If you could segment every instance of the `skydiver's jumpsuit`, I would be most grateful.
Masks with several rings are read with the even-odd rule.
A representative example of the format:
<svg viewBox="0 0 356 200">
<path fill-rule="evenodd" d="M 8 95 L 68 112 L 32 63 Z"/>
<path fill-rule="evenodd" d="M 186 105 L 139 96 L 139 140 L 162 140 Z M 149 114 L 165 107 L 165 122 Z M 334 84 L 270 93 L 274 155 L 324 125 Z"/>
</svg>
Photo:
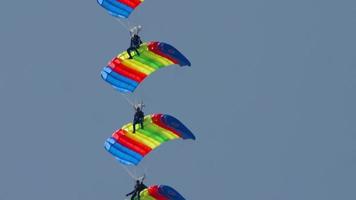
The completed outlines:
<svg viewBox="0 0 356 200">
<path fill-rule="evenodd" d="M 132 57 L 131 52 L 134 51 L 136 52 L 139 57 L 140 53 L 139 53 L 138 49 L 142 43 L 141 38 L 136 34 L 134 34 L 131 38 L 130 46 L 127 50 L 128 55 L 129 53 L 129 58 L 132 59 Z"/>
<path fill-rule="evenodd" d="M 133 133 L 135 133 L 136 129 L 136 124 L 138 124 L 139 123 L 141 127 L 142 130 L 143 128 L 144 114 L 142 110 L 141 109 L 137 109 L 137 110 L 134 116 L 133 127 Z"/>
<path fill-rule="evenodd" d="M 126 195 L 127 196 L 132 195 L 131 198 L 131 200 L 135 200 L 136 195 L 137 196 L 137 200 L 140 200 L 140 192 L 147 188 L 147 186 L 142 183 L 144 182 L 141 182 L 135 185 L 135 189 L 131 192 Z"/>
</svg>

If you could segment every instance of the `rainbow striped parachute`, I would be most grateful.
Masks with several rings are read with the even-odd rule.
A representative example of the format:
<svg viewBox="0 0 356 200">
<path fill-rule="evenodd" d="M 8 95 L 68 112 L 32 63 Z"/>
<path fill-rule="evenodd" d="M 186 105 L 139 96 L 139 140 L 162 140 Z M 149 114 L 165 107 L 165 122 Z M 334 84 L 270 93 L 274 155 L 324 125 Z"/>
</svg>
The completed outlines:
<svg viewBox="0 0 356 200">
<path fill-rule="evenodd" d="M 140 192 L 140 199 L 143 200 L 185 200 L 185 198 L 180 195 L 176 190 L 171 187 L 163 185 L 153 185 L 155 186 L 151 186 L 144 190 Z M 134 200 L 138 200 L 137 196 Z"/>
<path fill-rule="evenodd" d="M 185 139 L 190 139 L 195 140 L 195 137 L 191 131 L 186 127 L 177 119 L 172 116 L 164 114 L 152 114 L 145 117 L 143 125 L 144 125 L 144 129 L 139 129 L 134 133 L 132 133 L 133 129 L 132 123 L 125 125 L 120 129 L 113 133 L 112 137 L 108 138 L 105 143 L 105 149 L 115 157 L 122 163 L 126 165 L 138 165 L 143 158 L 154 149 L 161 145 L 164 142 L 180 138 Z"/>
<path fill-rule="evenodd" d="M 141 55 L 133 55 L 136 53 L 132 51 L 133 59 L 127 59 L 130 57 L 126 51 L 120 54 L 115 58 L 109 62 L 108 66 L 104 67 L 101 73 L 102 78 L 116 89 L 123 93 L 132 92 L 136 89 L 139 84 L 149 75 L 155 71 L 161 68 L 169 66 L 175 64 L 182 66 L 190 66 L 191 64 L 189 60 L 176 49 L 172 46 L 168 44 L 161 42 L 149 42 L 141 45 L 138 50 Z"/>
<path fill-rule="evenodd" d="M 128 18 L 129 16 L 137 6 L 138 6 L 145 0 L 97 0 L 98 3 L 109 12 L 112 16 L 120 18 Z"/>
</svg>

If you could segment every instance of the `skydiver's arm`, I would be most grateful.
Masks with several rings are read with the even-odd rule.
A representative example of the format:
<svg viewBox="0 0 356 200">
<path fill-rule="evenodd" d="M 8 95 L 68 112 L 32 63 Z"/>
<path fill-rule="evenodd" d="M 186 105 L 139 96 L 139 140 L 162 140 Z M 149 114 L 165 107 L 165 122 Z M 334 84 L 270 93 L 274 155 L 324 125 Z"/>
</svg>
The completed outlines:
<svg viewBox="0 0 356 200">
<path fill-rule="evenodd" d="M 139 34 L 141 32 L 142 28 L 139 24 L 137 27 L 137 34 Z"/>
<path fill-rule="evenodd" d="M 131 39 L 133 37 L 134 33 L 135 32 L 131 29 L 130 28 L 129 32 Z"/>
<path fill-rule="evenodd" d="M 128 196 L 129 196 L 135 193 L 136 190 L 133 190 L 133 191 L 125 195 Z"/>
</svg>

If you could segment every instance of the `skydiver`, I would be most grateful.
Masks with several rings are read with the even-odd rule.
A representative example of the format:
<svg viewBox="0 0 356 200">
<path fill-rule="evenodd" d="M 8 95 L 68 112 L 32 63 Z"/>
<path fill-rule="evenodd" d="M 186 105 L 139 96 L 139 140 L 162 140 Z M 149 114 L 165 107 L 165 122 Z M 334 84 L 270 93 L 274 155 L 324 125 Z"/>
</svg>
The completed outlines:
<svg viewBox="0 0 356 200">
<path fill-rule="evenodd" d="M 136 124 L 140 124 L 142 130 L 144 128 L 143 124 L 144 120 L 144 111 L 143 113 L 142 109 L 144 106 L 143 104 L 139 104 L 134 106 L 135 110 L 134 118 L 133 123 L 133 133 L 135 133 L 136 129 Z"/>
<path fill-rule="evenodd" d="M 131 195 L 132 195 L 131 198 L 131 200 L 134 200 L 137 195 L 137 200 L 140 200 L 140 192 L 147 188 L 147 187 L 144 183 L 143 185 L 144 176 L 143 178 L 140 182 L 140 180 L 136 180 L 136 185 L 135 183 L 134 189 L 133 191 L 125 195 L 127 196 L 127 197 Z"/>
<path fill-rule="evenodd" d="M 127 50 L 127 52 L 129 55 L 129 59 L 132 59 L 131 51 L 135 51 L 138 56 L 140 55 L 140 54 L 138 50 L 141 44 L 143 43 L 139 35 L 138 35 L 142 28 L 140 25 L 138 26 L 133 27 L 135 28 L 130 29 L 130 38 L 131 36 L 130 46 Z"/>
</svg>

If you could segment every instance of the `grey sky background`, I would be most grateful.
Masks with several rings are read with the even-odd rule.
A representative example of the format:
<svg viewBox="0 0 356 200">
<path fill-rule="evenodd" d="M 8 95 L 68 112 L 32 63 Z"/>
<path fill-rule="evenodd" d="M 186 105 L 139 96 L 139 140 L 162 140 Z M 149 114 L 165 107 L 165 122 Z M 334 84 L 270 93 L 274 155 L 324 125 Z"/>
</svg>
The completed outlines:
<svg viewBox="0 0 356 200">
<path fill-rule="evenodd" d="M 248 200 L 356 200 L 356 105 L 356 56 L 356 2 L 351 0 L 305 0 L 293 1 L 233 0 L 207 1 L 147 0 L 132 17 L 132 21 L 144 25 L 142 36 L 145 40 L 156 40 L 171 43 L 189 57 L 192 63 L 192 68 L 171 67 L 158 71 L 142 83 L 138 91 L 147 103 L 146 113 L 166 113 L 174 115 L 189 127 L 197 137 L 196 141 L 179 141 L 166 144 L 146 157 L 147 184 L 170 184 L 189 200 L 243 199 Z M 128 33 L 94 1 L 69 1 L 38 0 L 34 1 L 3 1 L 0 8 L 0 200 L 36 200 L 111 200 L 124 199 L 124 195 L 133 188 L 133 180 L 103 148 L 104 140 L 124 124 L 132 120 L 132 110 L 122 96 L 100 79 L 100 70 L 109 60 L 127 47 L 129 43 Z"/>
</svg>

